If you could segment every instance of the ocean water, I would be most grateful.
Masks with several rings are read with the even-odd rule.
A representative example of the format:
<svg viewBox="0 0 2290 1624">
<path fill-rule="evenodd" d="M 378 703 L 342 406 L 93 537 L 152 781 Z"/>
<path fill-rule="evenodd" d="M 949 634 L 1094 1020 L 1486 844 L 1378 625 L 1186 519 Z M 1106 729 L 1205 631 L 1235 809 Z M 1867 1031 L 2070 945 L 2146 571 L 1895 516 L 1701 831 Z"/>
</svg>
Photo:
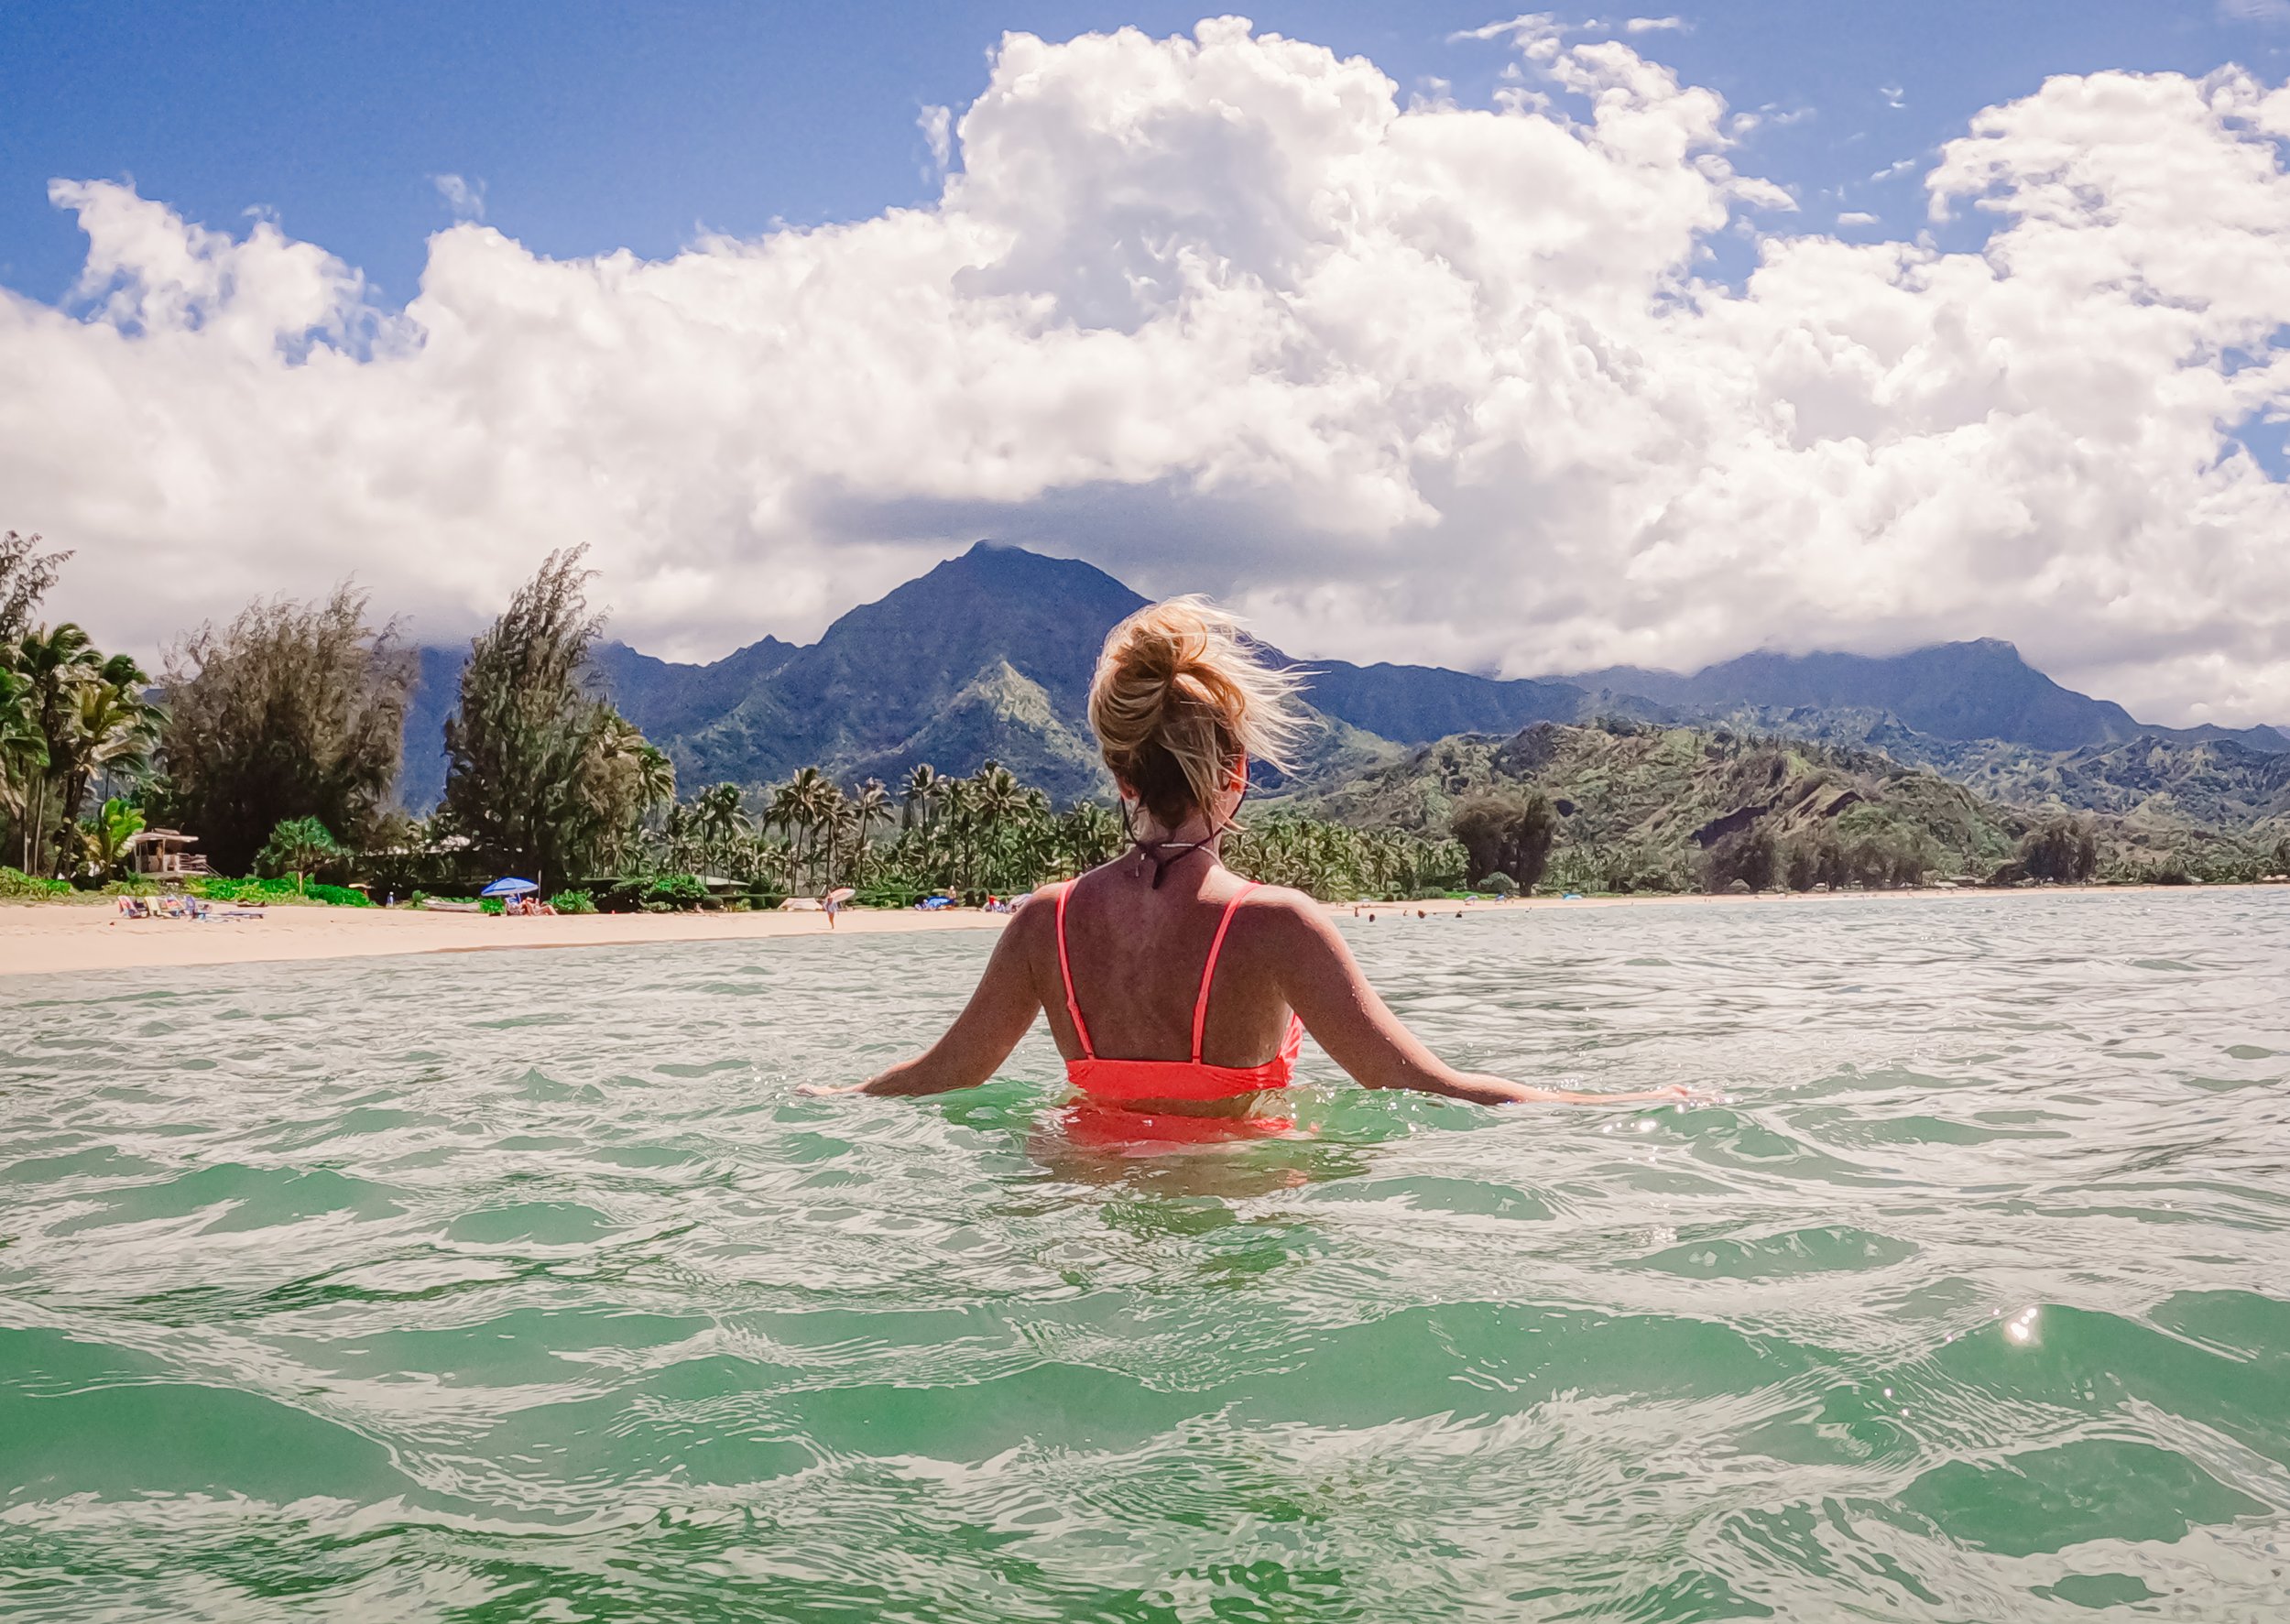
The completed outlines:
<svg viewBox="0 0 2290 1624">
<path fill-rule="evenodd" d="M 1355 1090 L 1308 1048 L 1298 1139 L 1161 1157 L 1107 1154 L 1065 1139 L 1054 1052 L 1038 1030 L 992 1086 L 928 1103 L 792 1097 L 797 1081 L 857 1079 L 951 1017 L 990 945 L 972 933 L 399 959 L 0 982 L 0 1616 L 11 1619 L 2280 1619 L 2290 1590 L 2290 890 L 1745 902 L 1346 924 L 1362 959 L 1401 1012 L 1452 1059 L 1532 1080 L 1610 1089 L 1688 1082 L 1727 1096 L 1693 1109 L 1477 1108 Z"/>
</svg>

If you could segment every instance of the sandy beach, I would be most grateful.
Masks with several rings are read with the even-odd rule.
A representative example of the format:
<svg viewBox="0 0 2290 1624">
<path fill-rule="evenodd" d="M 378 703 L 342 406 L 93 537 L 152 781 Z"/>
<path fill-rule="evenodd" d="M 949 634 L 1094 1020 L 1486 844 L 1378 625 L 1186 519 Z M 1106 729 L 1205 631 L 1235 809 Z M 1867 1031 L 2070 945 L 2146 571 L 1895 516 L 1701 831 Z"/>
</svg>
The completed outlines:
<svg viewBox="0 0 2290 1624">
<path fill-rule="evenodd" d="M 269 908 L 258 919 L 125 920 L 109 904 L 30 904 L 0 907 L 0 975 L 148 967 L 183 967 L 268 961 L 368 957 L 396 954 L 692 943 L 828 933 L 829 924 L 821 913 L 730 912 L 596 914 L 517 918 L 414 910 L 292 906 Z M 965 910 L 924 911 L 845 911 L 834 928 L 837 933 L 998 929 L 1008 916 Z"/>
<path fill-rule="evenodd" d="M 0 976 L 418 954 L 699 943 L 826 934 L 831 927 L 815 912 L 640 913 L 519 918 L 394 910 L 295 906 L 269 908 L 258 920 L 125 920 L 108 903 L 0 904 Z M 2101 895 L 2130 889 L 2203 889 L 2141 887 L 2033 893 L 1928 888 L 1912 891 L 1805 893 L 1762 897 L 1685 894 L 1519 899 L 1507 901 L 1358 904 L 1359 916 L 1436 918 L 1492 911 L 1728 905 L 1762 900 L 1807 907 L 1871 899 L 1945 901 L 2023 895 Z M 1009 916 L 966 909 L 935 911 L 854 910 L 838 916 L 837 934 L 998 930 Z M 1354 904 L 1331 904 L 1331 912 L 1351 917 Z"/>
</svg>

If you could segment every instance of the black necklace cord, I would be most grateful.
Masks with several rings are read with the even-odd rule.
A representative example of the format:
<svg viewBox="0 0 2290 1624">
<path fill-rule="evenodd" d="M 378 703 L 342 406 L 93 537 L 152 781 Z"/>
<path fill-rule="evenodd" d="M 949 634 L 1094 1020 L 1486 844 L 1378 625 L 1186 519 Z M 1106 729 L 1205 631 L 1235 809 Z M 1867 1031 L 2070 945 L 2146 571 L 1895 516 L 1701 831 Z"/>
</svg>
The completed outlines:
<svg viewBox="0 0 2290 1624">
<path fill-rule="evenodd" d="M 1159 889 L 1169 866 L 1218 840 L 1235 825 L 1240 803 L 1236 802 L 1233 813 L 1202 838 L 1194 842 L 1147 841 L 1136 834 L 1129 801 L 1121 801 L 1124 830 L 1140 856 L 1154 866 L 1150 888 Z M 1246 788 L 1244 784 L 1241 800 L 1246 800 Z"/>
</svg>

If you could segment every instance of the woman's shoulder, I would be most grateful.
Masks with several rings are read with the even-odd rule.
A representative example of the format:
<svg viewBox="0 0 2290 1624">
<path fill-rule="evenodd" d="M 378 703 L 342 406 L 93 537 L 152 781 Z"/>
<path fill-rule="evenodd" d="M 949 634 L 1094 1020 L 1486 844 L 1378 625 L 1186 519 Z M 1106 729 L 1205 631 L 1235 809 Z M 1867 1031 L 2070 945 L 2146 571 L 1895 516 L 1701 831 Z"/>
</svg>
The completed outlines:
<svg viewBox="0 0 2290 1624">
<path fill-rule="evenodd" d="M 1267 922 L 1277 921 L 1308 924 L 1316 923 L 1326 912 L 1325 906 L 1303 891 L 1289 888 L 1262 884 L 1252 884 L 1238 899 L 1239 907 L 1249 913 L 1252 919 Z"/>
</svg>

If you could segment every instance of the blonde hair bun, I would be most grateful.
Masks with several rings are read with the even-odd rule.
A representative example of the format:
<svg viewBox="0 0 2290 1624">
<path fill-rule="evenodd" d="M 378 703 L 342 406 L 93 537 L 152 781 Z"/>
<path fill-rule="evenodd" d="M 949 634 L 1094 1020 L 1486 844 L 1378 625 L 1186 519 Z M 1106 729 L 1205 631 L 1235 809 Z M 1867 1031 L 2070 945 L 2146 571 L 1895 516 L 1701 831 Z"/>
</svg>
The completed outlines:
<svg viewBox="0 0 2290 1624">
<path fill-rule="evenodd" d="M 1176 828 L 1195 812 L 1212 808 L 1245 758 L 1286 768 L 1289 750 L 1303 727 L 1295 700 L 1300 674 L 1270 666 L 1244 641 L 1239 622 L 1205 598 L 1188 594 L 1140 608 L 1114 627 L 1104 645 L 1090 691 L 1087 714 L 1107 767 L 1165 828 Z"/>
</svg>

